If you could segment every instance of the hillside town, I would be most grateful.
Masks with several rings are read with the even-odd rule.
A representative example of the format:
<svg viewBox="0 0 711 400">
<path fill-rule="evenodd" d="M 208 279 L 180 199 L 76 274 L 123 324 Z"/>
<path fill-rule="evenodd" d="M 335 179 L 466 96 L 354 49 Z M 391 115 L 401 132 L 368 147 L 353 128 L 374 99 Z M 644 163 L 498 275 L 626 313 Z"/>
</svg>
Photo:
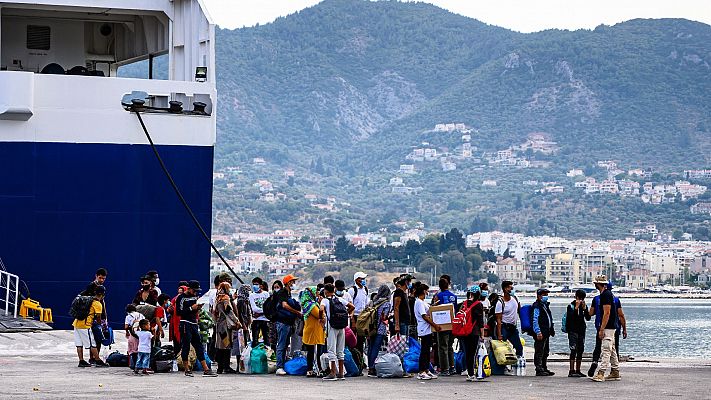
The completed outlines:
<svg viewBox="0 0 711 400">
<path fill-rule="evenodd" d="M 531 236 L 502 232 L 481 232 L 465 236 L 467 248 L 477 248 L 496 254 L 496 260 L 483 261 L 480 270 L 504 280 L 537 285 L 544 283 L 554 287 L 573 287 L 588 284 L 598 275 L 606 274 L 631 291 L 652 291 L 663 285 L 708 287 L 711 283 L 711 242 L 685 240 L 675 241 L 664 235 L 659 235 L 654 224 L 633 231 L 632 234 L 649 234 L 656 240 L 640 240 L 632 237 L 616 240 L 569 240 L 564 238 L 547 236 Z M 337 239 L 327 235 L 308 237 L 291 230 L 278 230 L 268 234 L 241 233 L 213 237 L 224 244 L 229 243 L 239 244 L 229 261 L 237 273 L 275 277 L 297 272 L 320 264 L 333 262 Z M 417 228 L 402 233 L 397 241 L 389 241 L 385 233 L 375 233 L 346 235 L 344 239 L 357 248 L 385 246 L 399 247 L 407 245 L 412 241 L 421 242 L 428 236 L 436 233 Z M 216 257 L 210 266 L 213 274 L 224 271 L 224 267 Z"/>
</svg>

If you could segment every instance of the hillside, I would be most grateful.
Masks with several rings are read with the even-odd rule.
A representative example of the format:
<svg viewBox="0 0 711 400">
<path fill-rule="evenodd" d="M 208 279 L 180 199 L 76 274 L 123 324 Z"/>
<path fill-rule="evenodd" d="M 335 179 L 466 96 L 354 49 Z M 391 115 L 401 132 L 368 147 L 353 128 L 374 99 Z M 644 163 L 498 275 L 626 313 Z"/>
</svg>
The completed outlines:
<svg viewBox="0 0 711 400">
<path fill-rule="evenodd" d="M 615 160 L 622 171 L 639 168 L 653 172 L 657 181 L 671 183 L 686 169 L 711 167 L 711 26 L 686 20 L 635 20 L 590 31 L 546 31 L 533 34 L 521 34 L 456 15 L 427 4 L 413 3 L 329 0 L 264 26 L 217 32 L 219 112 L 216 170 L 228 173 L 215 182 L 215 229 L 220 232 L 239 230 L 268 230 L 292 226 L 341 231 L 387 228 L 391 233 L 420 221 L 428 228 L 458 226 L 467 230 L 475 216 L 493 217 L 501 228 L 524 232 L 594 237 L 624 236 L 634 224 L 658 223 L 663 230 L 681 229 L 695 234 L 709 219 L 687 212 L 696 199 L 652 206 L 627 197 L 582 195 L 564 173 L 573 167 L 585 170 L 587 176 L 604 180 L 606 172 L 595 165 L 598 160 Z M 512 147 L 521 163 L 505 168 L 490 161 L 493 153 Z M 554 144 L 551 151 L 538 151 L 524 144 L 533 137 Z M 539 182 L 555 182 L 566 190 L 562 193 L 538 193 L 546 185 Z M 429 161 L 417 158 L 416 149 L 434 149 L 438 155 Z M 467 128 L 435 132 L 435 124 L 462 123 Z M 397 173 L 401 164 L 413 164 L 414 173 Z M 496 186 L 482 186 L 485 180 L 496 181 Z"/>
</svg>

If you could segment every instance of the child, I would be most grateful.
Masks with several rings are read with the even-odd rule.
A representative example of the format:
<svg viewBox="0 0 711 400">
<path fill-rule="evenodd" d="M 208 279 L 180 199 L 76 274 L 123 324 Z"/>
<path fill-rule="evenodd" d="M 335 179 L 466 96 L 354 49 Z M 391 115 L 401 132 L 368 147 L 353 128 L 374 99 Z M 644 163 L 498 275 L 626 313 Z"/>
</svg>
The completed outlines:
<svg viewBox="0 0 711 400">
<path fill-rule="evenodd" d="M 154 371 L 149 370 L 151 349 L 151 343 L 153 338 L 153 334 L 150 329 L 150 322 L 146 319 L 141 319 L 139 325 L 140 331 L 135 331 L 131 327 L 131 335 L 139 340 L 138 349 L 138 355 L 134 371 L 135 374 L 139 374 L 139 369 L 142 369 L 142 373 L 145 375 L 152 374 Z"/>
<path fill-rule="evenodd" d="M 134 304 L 128 304 L 125 309 L 126 313 L 125 322 L 125 333 L 127 340 L 127 346 L 128 348 L 127 353 L 129 357 L 129 367 L 133 369 L 135 366 L 138 353 L 138 339 L 132 336 L 130 330 L 138 328 L 139 322 L 145 318 L 142 314 L 138 312 Z"/>
<path fill-rule="evenodd" d="M 591 318 L 588 308 L 585 302 L 586 292 L 580 289 L 575 292 L 575 300 L 569 304 L 566 310 L 566 329 L 568 337 L 570 352 L 570 364 L 569 377 L 584 377 L 580 370 L 584 350 L 586 327 L 586 319 L 588 322 Z"/>
</svg>

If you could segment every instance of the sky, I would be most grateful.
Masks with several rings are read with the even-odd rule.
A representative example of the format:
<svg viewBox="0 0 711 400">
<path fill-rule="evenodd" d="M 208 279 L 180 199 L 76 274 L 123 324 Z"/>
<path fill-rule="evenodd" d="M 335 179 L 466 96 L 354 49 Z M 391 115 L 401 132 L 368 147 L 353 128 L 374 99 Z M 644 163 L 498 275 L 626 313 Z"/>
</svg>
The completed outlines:
<svg viewBox="0 0 711 400">
<path fill-rule="evenodd" d="M 428 0 L 425 1 L 458 14 L 474 18 L 486 23 L 503 27 L 521 32 L 534 32 L 550 28 L 567 29 L 592 29 L 601 24 L 610 25 L 635 18 L 684 18 L 711 24 L 711 1 L 705 0 Z M 215 22 L 221 27 L 229 29 L 268 23 L 280 16 L 284 16 L 317 4 L 321 0 L 203 0 Z"/>
</svg>

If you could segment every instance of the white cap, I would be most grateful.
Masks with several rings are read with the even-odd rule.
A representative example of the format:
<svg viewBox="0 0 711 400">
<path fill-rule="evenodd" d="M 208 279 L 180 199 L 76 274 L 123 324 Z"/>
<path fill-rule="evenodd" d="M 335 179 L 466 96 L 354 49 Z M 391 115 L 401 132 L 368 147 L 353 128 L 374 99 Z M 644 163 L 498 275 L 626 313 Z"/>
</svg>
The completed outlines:
<svg viewBox="0 0 711 400">
<path fill-rule="evenodd" d="M 368 275 L 366 273 L 362 272 L 356 272 L 354 275 L 354 281 L 355 281 L 360 278 L 366 278 Z"/>
</svg>

